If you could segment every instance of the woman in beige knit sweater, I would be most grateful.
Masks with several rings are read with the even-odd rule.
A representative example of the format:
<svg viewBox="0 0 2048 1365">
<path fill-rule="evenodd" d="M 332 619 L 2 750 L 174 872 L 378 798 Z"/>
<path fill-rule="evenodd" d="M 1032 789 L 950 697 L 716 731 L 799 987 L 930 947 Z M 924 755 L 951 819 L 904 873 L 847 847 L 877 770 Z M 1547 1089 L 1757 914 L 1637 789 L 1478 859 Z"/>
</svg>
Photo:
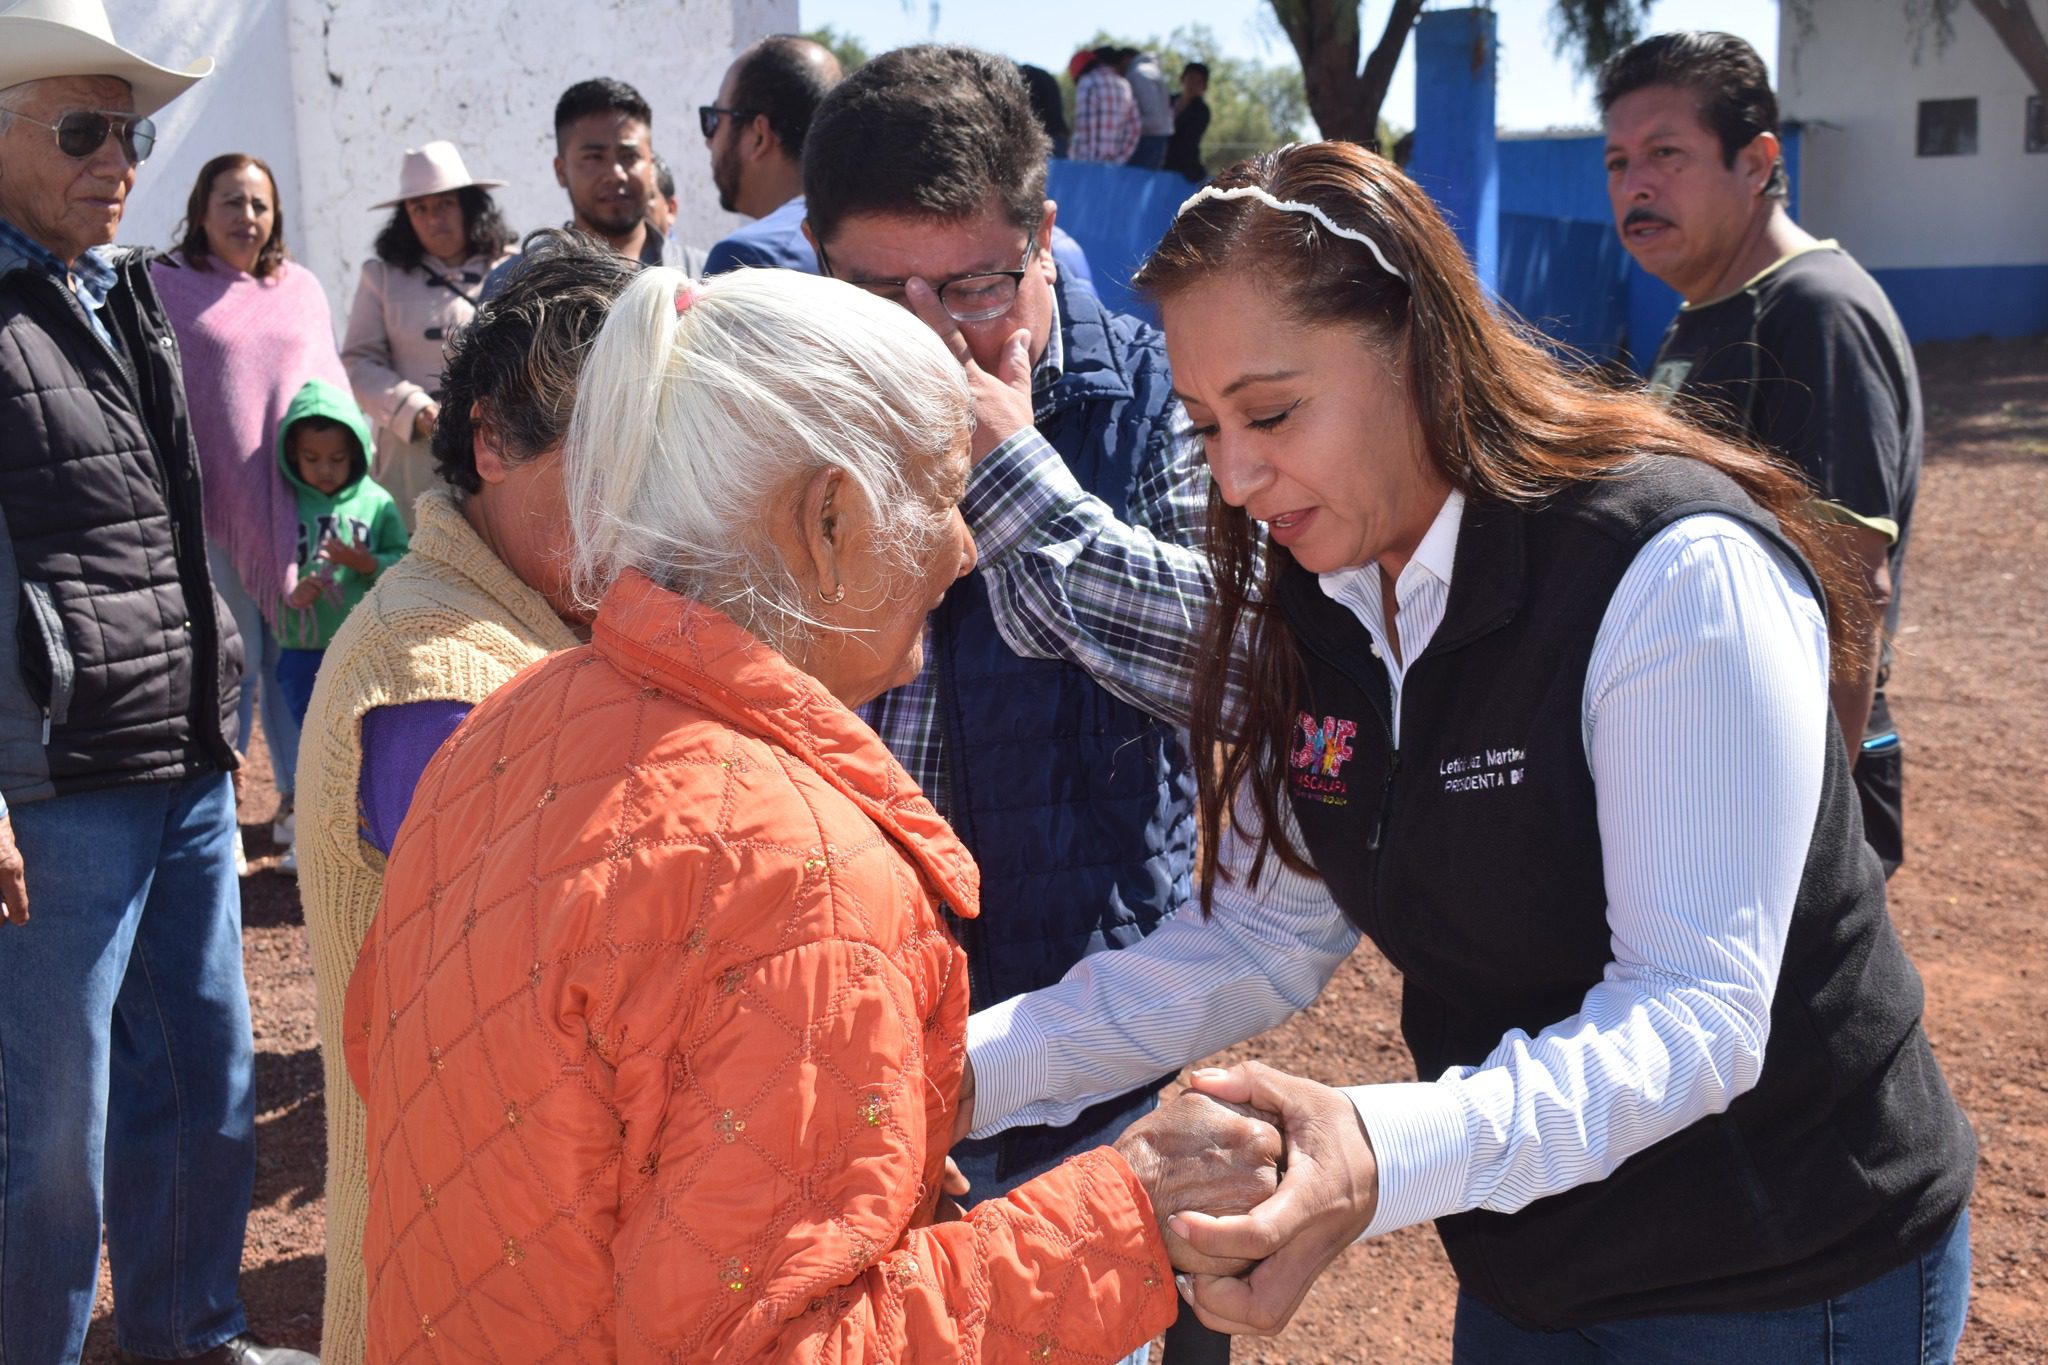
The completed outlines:
<svg viewBox="0 0 2048 1365">
<path fill-rule="evenodd" d="M 330 1365 L 359 1365 L 364 1355 L 365 1291 L 361 1249 L 367 1202 L 363 1107 L 348 1077 L 339 1033 L 347 984 L 382 892 L 385 857 L 425 763 L 469 709 L 530 663 L 579 640 L 562 566 L 569 531 L 559 454 L 585 350 L 636 268 L 607 249 L 564 234 L 540 234 L 516 273 L 450 347 L 444 417 L 433 444 L 440 475 L 452 487 L 423 496 L 409 555 L 383 575 L 329 645 L 307 718 L 298 772 L 300 880 L 317 986 L 328 1127 L 327 1273 L 322 1359 Z"/>
</svg>

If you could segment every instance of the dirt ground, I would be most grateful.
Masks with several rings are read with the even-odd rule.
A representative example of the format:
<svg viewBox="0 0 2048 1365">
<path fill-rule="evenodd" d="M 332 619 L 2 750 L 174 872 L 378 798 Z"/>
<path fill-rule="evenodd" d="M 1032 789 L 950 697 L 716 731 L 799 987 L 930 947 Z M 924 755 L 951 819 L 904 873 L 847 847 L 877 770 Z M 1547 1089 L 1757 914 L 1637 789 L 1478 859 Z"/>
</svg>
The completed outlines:
<svg viewBox="0 0 2048 1365">
<path fill-rule="evenodd" d="M 1907 747 L 1908 860 L 1892 883 L 1892 914 L 1927 983 L 1927 1029 L 1983 1148 L 1974 1213 L 1975 1291 L 1960 1361 L 2007 1365 L 2048 1360 L 2048 1058 L 2040 1021 L 2048 1015 L 2048 955 L 2043 954 L 2043 855 L 2048 852 L 2048 712 L 2038 695 L 2048 666 L 2048 341 L 1931 346 L 1920 354 L 1928 414 L 1927 462 L 1918 498 L 1891 698 Z M 273 794 L 260 756 L 252 772 L 244 835 L 260 866 L 244 882 L 245 943 L 257 1048 L 259 1166 L 245 1259 L 244 1292 L 256 1331 L 275 1342 L 317 1349 L 321 1308 L 324 1126 L 310 964 L 293 879 L 266 869 Z M 1239 1362 L 1410 1362 L 1448 1359 L 1453 1280 L 1434 1234 L 1424 1227 L 1351 1249 L 1319 1282 L 1284 1335 L 1236 1343 Z M 1396 1025 L 1397 975 L 1368 946 L 1355 955 L 1317 1007 L 1229 1056 L 1252 1056 L 1330 1083 L 1412 1078 Z M 106 1287 L 85 1360 L 113 1359 Z"/>
</svg>

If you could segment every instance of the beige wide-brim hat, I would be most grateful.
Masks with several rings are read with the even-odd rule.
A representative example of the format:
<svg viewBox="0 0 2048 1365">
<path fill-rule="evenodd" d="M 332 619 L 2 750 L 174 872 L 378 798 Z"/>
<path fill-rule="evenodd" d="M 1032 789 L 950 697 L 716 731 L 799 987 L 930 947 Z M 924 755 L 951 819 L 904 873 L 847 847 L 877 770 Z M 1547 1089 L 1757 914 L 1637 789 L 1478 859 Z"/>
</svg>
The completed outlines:
<svg viewBox="0 0 2048 1365">
<path fill-rule="evenodd" d="M 406 151 L 400 179 L 400 192 L 396 197 L 371 206 L 374 211 L 391 208 L 409 199 L 440 193 L 445 193 L 471 186 L 486 189 L 502 187 L 506 182 L 500 180 L 476 179 L 469 174 L 459 149 L 450 141 L 434 140 L 419 148 Z"/>
<path fill-rule="evenodd" d="M 0 0 L 0 89 L 32 81 L 58 77 L 105 76 L 120 79 L 130 85 L 137 115 L 153 114 L 214 70 L 213 58 L 198 58 L 181 71 L 160 66 L 120 47 L 114 39 L 108 16 L 100 0 Z"/>
</svg>

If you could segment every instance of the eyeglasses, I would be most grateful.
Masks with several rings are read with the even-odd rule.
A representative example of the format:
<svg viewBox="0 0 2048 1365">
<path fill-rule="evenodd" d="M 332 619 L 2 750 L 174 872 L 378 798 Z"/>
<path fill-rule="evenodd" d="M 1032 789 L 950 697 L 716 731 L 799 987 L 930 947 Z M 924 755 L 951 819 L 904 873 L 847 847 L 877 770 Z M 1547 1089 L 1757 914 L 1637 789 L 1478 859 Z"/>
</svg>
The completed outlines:
<svg viewBox="0 0 2048 1365">
<path fill-rule="evenodd" d="M 129 161 L 138 167 L 148 159 L 156 138 L 156 128 L 151 118 L 112 111 L 76 110 L 64 114 L 54 125 L 18 113 L 13 116 L 53 131 L 59 151 L 71 158 L 83 160 L 95 154 L 110 135 L 118 136 Z"/>
<path fill-rule="evenodd" d="M 752 111 L 714 106 L 700 106 L 698 110 L 702 135 L 708 139 L 716 135 L 721 117 L 740 119 L 752 117 Z"/>
<path fill-rule="evenodd" d="M 932 283 L 940 303 L 954 322 L 971 323 L 987 321 L 1005 314 L 1014 303 L 1038 246 L 1035 229 L 1027 239 L 1020 267 L 1014 270 L 978 272 Z M 849 284 L 892 302 L 909 306 L 905 292 L 906 280 L 845 280 Z M 824 275 L 839 279 L 821 242 L 816 249 Z"/>
</svg>

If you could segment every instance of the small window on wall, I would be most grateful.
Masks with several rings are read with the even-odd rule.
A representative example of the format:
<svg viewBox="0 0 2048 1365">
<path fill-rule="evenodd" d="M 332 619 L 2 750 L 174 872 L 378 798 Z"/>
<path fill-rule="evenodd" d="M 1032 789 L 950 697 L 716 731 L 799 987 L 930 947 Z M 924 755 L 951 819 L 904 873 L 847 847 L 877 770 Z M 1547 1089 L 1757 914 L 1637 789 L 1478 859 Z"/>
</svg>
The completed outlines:
<svg viewBox="0 0 2048 1365">
<path fill-rule="evenodd" d="M 1978 103 L 1976 98 L 1923 101 L 1919 102 L 1917 155 L 1925 157 L 1971 155 L 1977 153 Z"/>
<path fill-rule="evenodd" d="M 2048 153 L 2048 101 L 2037 95 L 2028 97 L 2026 108 L 2026 123 L 2025 150 L 2029 153 Z"/>
</svg>

